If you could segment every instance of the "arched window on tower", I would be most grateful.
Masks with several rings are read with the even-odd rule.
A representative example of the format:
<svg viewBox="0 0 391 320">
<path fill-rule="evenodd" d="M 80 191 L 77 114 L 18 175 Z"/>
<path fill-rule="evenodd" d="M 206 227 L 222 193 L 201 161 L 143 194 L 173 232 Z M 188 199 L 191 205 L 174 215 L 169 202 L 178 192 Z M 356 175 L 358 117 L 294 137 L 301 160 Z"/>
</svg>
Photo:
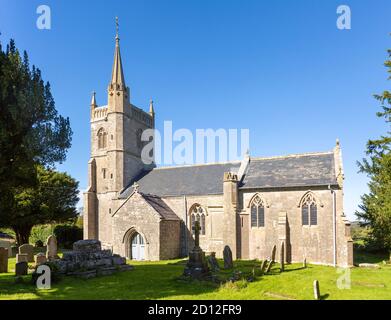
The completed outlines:
<svg viewBox="0 0 391 320">
<path fill-rule="evenodd" d="M 317 225 L 317 205 L 316 200 L 312 192 L 308 192 L 303 198 L 301 202 L 302 226 L 306 226 Z"/>
<path fill-rule="evenodd" d="M 251 227 L 264 227 L 265 225 L 265 208 L 264 203 L 259 195 L 256 195 L 253 199 L 251 203 Z"/>
<path fill-rule="evenodd" d="M 144 144 L 142 140 L 142 135 L 143 131 L 142 129 L 138 129 L 136 132 L 136 141 L 138 149 L 140 150 L 142 149 Z"/>
<path fill-rule="evenodd" d="M 206 233 L 206 213 L 204 209 L 198 204 L 196 204 L 191 207 L 190 212 L 190 219 L 191 231 L 194 236 L 195 232 L 194 230 L 195 222 L 195 221 L 199 221 L 200 225 L 200 235 L 205 235 Z"/>
<path fill-rule="evenodd" d="M 98 135 L 98 149 L 103 149 L 107 147 L 107 133 L 102 127 L 98 132 L 97 137 Z"/>
</svg>

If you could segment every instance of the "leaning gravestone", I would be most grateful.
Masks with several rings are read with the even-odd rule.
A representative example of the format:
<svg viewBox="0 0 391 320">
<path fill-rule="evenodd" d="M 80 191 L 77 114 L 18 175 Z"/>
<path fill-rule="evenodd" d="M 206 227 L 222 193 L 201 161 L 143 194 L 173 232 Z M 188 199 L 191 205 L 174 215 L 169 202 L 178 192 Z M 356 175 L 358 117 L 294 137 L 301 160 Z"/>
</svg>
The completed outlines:
<svg viewBox="0 0 391 320">
<path fill-rule="evenodd" d="M 28 262 L 28 255 L 24 253 L 25 254 L 16 254 L 16 263 L 23 262 Z"/>
<path fill-rule="evenodd" d="M 272 260 L 269 260 L 269 263 L 265 272 L 265 273 L 269 273 L 271 269 L 271 268 L 274 263 Z"/>
<path fill-rule="evenodd" d="M 47 262 L 47 259 L 45 254 L 43 253 L 38 253 L 35 257 L 35 265 L 38 266 Z"/>
<path fill-rule="evenodd" d="M 15 276 L 20 276 L 27 275 L 28 273 L 28 263 L 26 262 L 17 262 L 15 266 Z"/>
<path fill-rule="evenodd" d="M 284 270 L 285 257 L 284 246 L 284 242 L 281 243 L 280 256 L 280 271 L 283 272 Z"/>
<path fill-rule="evenodd" d="M 267 265 L 268 260 L 266 259 L 262 261 L 261 268 L 261 273 L 262 275 L 265 271 L 265 269 Z"/>
<path fill-rule="evenodd" d="M 54 235 L 50 235 L 47 239 L 47 249 L 46 256 L 47 260 L 51 260 L 58 259 L 59 258 L 57 252 L 57 240 L 55 236 Z"/>
<path fill-rule="evenodd" d="M 7 273 L 8 271 L 8 249 L 1 247 L 0 248 L 0 273 Z"/>
<path fill-rule="evenodd" d="M 315 280 L 313 284 L 314 295 L 314 299 L 316 300 L 320 300 L 320 293 L 319 284 L 318 280 Z"/>
<path fill-rule="evenodd" d="M 232 252 L 229 246 L 225 246 L 223 252 L 224 263 L 224 267 L 225 269 L 229 269 L 233 268 L 233 263 Z"/>
<path fill-rule="evenodd" d="M 211 271 L 214 272 L 218 272 L 220 270 L 217 259 L 216 260 L 215 252 L 211 252 L 210 256 L 207 257 L 210 267 Z"/>
<path fill-rule="evenodd" d="M 271 260 L 273 263 L 275 262 L 276 250 L 277 249 L 275 244 L 272 249 Z"/>
<path fill-rule="evenodd" d="M 34 247 L 32 245 L 28 244 L 24 244 L 19 247 L 19 254 L 27 254 L 27 262 L 34 262 Z"/>
</svg>

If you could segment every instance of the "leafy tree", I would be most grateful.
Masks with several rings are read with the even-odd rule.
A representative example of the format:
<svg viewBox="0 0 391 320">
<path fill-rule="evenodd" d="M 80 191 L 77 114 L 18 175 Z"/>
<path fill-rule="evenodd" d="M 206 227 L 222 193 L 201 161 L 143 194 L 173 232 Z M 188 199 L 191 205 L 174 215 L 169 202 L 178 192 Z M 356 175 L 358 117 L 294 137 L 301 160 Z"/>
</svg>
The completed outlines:
<svg viewBox="0 0 391 320">
<path fill-rule="evenodd" d="M 369 193 L 362 196 L 362 204 L 359 206 L 360 210 L 356 214 L 365 224 L 371 227 L 371 235 L 375 241 L 381 243 L 385 249 L 389 250 L 391 259 L 391 154 L 390 150 L 391 144 L 391 133 L 389 130 L 386 135 L 381 136 L 378 140 L 368 140 L 366 153 L 368 158 L 359 163 L 360 172 L 366 173 L 370 179 L 369 185 Z M 385 91 L 375 97 L 381 104 L 382 111 L 378 112 L 377 116 L 385 119 L 386 123 L 391 124 L 391 91 Z M 391 50 L 388 50 L 388 59 L 385 63 L 389 74 L 391 74 Z M 391 75 L 387 78 L 391 81 Z"/>
<path fill-rule="evenodd" d="M 65 173 L 58 172 L 38 166 L 37 169 L 37 182 L 34 187 L 22 188 L 18 188 L 15 192 L 15 205 L 12 211 L 9 215 L 8 226 L 14 230 L 18 244 L 27 243 L 33 226 L 40 224 L 48 224 L 58 222 L 67 222 L 75 219 L 78 215 L 76 207 L 78 200 L 78 182 Z"/>
<path fill-rule="evenodd" d="M 12 39 L 4 52 L 0 42 L 0 171 L 0 226 L 4 224 L 5 215 L 14 204 L 14 196 L 13 189 L 22 186 L 33 186 L 36 181 L 36 163 L 50 168 L 57 162 L 65 161 L 67 149 L 71 147 L 71 138 L 72 132 L 70 126 L 69 119 L 58 114 L 51 92 L 50 84 L 43 81 L 40 70 L 34 66 L 30 68 L 28 56 L 26 52 L 21 56 Z"/>
</svg>

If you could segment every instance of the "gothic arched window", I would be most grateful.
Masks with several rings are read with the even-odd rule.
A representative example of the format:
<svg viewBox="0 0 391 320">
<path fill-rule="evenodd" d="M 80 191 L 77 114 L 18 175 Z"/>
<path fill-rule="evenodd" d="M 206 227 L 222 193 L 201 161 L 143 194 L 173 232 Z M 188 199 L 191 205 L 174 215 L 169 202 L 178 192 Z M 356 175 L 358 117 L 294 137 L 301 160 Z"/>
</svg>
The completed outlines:
<svg viewBox="0 0 391 320">
<path fill-rule="evenodd" d="M 98 132 L 97 137 L 98 135 L 98 149 L 103 149 L 107 147 L 107 133 L 102 127 Z"/>
<path fill-rule="evenodd" d="M 265 225 L 265 208 L 264 203 L 261 198 L 257 194 L 252 201 L 251 206 L 251 227 L 264 227 Z"/>
<path fill-rule="evenodd" d="M 307 226 L 313 225 L 317 225 L 317 204 L 314 195 L 310 192 L 303 197 L 301 204 L 302 221 L 302 225 L 309 225 Z"/>
<path fill-rule="evenodd" d="M 200 235 L 205 235 L 206 233 L 206 212 L 200 205 L 196 204 L 191 207 L 190 212 L 190 219 L 191 231 L 194 236 L 195 232 L 194 230 L 195 222 L 195 221 L 199 221 L 200 225 Z"/>
<path fill-rule="evenodd" d="M 138 129 L 136 132 L 136 140 L 138 149 L 140 149 L 141 150 L 143 146 L 142 135 L 143 131 L 142 129 Z"/>
</svg>

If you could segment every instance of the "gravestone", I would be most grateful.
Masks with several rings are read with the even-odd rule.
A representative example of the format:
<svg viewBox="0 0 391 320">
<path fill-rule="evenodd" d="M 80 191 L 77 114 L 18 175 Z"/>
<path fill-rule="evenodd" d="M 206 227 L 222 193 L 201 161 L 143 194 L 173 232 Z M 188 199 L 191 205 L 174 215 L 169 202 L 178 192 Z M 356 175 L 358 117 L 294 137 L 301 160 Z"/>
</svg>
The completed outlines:
<svg viewBox="0 0 391 320">
<path fill-rule="evenodd" d="M 223 252 L 224 263 L 224 267 L 225 269 L 229 269 L 233 268 L 233 263 L 232 252 L 229 246 L 225 246 Z"/>
<path fill-rule="evenodd" d="M 34 247 L 32 245 L 28 244 L 24 244 L 19 247 L 19 254 L 27 254 L 27 262 L 34 262 Z"/>
<path fill-rule="evenodd" d="M 266 259 L 262 261 L 261 268 L 261 273 L 262 275 L 265 271 L 268 261 L 267 259 Z"/>
<path fill-rule="evenodd" d="M 319 284 L 318 280 L 315 280 L 313 284 L 314 295 L 314 299 L 316 300 L 320 300 L 320 293 Z"/>
<path fill-rule="evenodd" d="M 271 269 L 271 268 L 274 263 L 272 260 L 269 260 L 269 263 L 265 272 L 265 273 L 269 273 Z"/>
<path fill-rule="evenodd" d="M 8 256 L 11 257 L 12 255 L 12 248 L 13 242 L 9 241 L 11 240 L 5 239 L 0 239 L 0 247 L 2 247 L 6 249 L 8 249 Z"/>
<path fill-rule="evenodd" d="M 50 235 L 47 239 L 47 247 L 46 256 L 47 260 L 54 260 L 59 258 L 57 252 L 57 240 L 55 236 L 54 235 Z"/>
<path fill-rule="evenodd" d="M 211 271 L 214 272 L 218 272 L 220 269 L 218 263 L 218 262 L 215 256 L 215 252 L 211 252 L 210 256 L 208 256 L 208 259 L 207 257 L 210 267 Z"/>
<path fill-rule="evenodd" d="M 16 263 L 15 268 L 15 276 L 20 276 L 27 275 L 28 273 L 28 263 L 24 261 L 22 262 L 20 262 Z"/>
<path fill-rule="evenodd" d="M 193 278 L 201 278 L 209 275 L 209 270 L 208 265 L 205 258 L 205 254 L 202 250 L 199 245 L 199 239 L 201 227 L 199 221 L 195 221 L 195 225 L 193 229 L 195 233 L 195 246 L 189 254 L 189 260 L 184 270 L 184 276 L 190 276 Z"/>
<path fill-rule="evenodd" d="M 7 273 L 8 271 L 8 249 L 1 247 L 0 248 L 0 273 Z"/>
<path fill-rule="evenodd" d="M 284 271 L 285 255 L 284 246 L 284 242 L 281 243 L 280 256 L 280 271 L 282 272 Z"/>
<path fill-rule="evenodd" d="M 28 255 L 26 254 L 22 254 L 18 253 L 20 254 L 16 254 L 16 263 L 23 262 L 28 262 Z"/>
<path fill-rule="evenodd" d="M 303 263 L 303 268 L 306 268 L 307 267 L 307 263 L 306 258 L 304 258 Z"/>
<path fill-rule="evenodd" d="M 35 257 L 35 265 L 38 266 L 47 262 L 47 259 L 45 254 L 43 253 L 38 253 Z"/>
<path fill-rule="evenodd" d="M 275 244 L 272 249 L 271 257 L 271 261 L 274 263 L 275 262 L 276 250 L 277 249 Z"/>
</svg>

